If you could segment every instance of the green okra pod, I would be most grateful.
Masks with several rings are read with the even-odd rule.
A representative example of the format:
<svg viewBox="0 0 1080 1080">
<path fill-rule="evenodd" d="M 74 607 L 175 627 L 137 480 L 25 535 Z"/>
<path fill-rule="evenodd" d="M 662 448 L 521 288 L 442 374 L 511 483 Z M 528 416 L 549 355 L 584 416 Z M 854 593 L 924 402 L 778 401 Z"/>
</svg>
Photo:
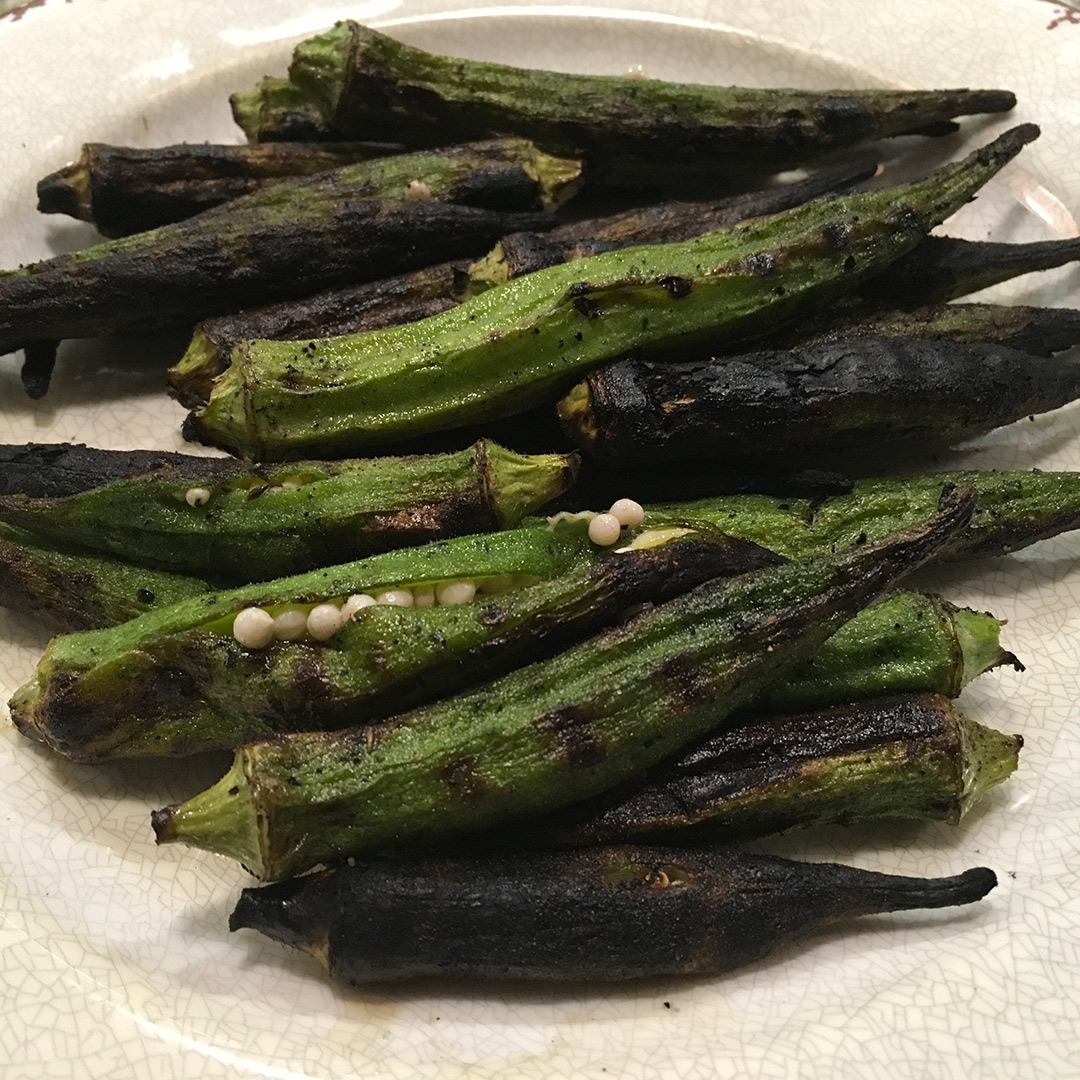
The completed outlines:
<svg viewBox="0 0 1080 1080">
<path fill-rule="evenodd" d="M 289 342 L 243 342 L 233 350 L 230 367 L 216 379 L 207 405 L 189 415 L 187 434 L 261 459 L 348 452 L 518 413 L 555 397 L 585 371 L 633 350 L 646 354 L 703 345 L 724 346 L 797 314 L 800 309 L 839 294 L 912 247 L 932 226 L 961 205 L 1038 131 L 1026 124 L 920 183 L 812 203 L 679 244 L 625 249 L 540 271 L 490 290 L 449 311 L 407 325 L 326 340 L 305 350 Z"/>
<path fill-rule="evenodd" d="M 475 251 L 515 228 L 547 228 L 551 217 L 538 211 L 542 192 L 558 191 L 573 174 L 577 164 L 548 157 L 520 140 L 505 140 L 374 160 L 311 176 L 284 181 L 178 223 L 0 273 L 0 354 L 33 340 L 84 337 L 189 325 L 203 317 L 288 296 L 303 296 L 332 285 L 383 276 Z"/>
<path fill-rule="evenodd" d="M 207 596 L 200 605 L 182 604 L 116 630 L 53 640 L 33 679 L 12 700 L 12 718 L 23 732 L 78 760 L 194 753 L 210 749 L 231 749 L 243 742 L 288 731 L 340 728 L 387 716 L 537 660 L 618 621 L 628 607 L 673 597 L 710 578 L 732 575 L 781 561 L 762 548 L 709 531 L 681 535 L 658 547 L 618 553 L 594 549 L 579 526 L 567 537 L 519 536 L 520 544 L 503 543 L 485 557 L 484 537 L 450 541 L 438 564 L 444 580 L 432 579 L 423 548 L 411 565 L 397 559 L 397 580 L 385 581 L 385 559 L 377 557 L 334 570 L 340 604 L 342 578 L 371 595 L 387 584 L 408 590 L 414 605 L 375 604 L 359 610 L 324 641 L 303 632 L 253 648 L 238 641 L 233 622 L 238 611 L 255 606 L 274 614 L 299 610 L 302 615 L 335 596 L 311 592 L 311 575 Z M 417 607 L 424 590 L 444 598 L 447 585 L 475 593 L 469 601 Z M 453 572 L 455 553 L 458 567 L 474 566 L 473 575 Z M 267 602 L 265 596 L 289 597 L 293 603 Z"/>
<path fill-rule="evenodd" d="M 951 90 L 920 92 L 884 90 L 828 91 L 727 87 L 533 70 L 430 54 L 348 20 L 296 46 L 287 80 L 270 79 L 232 99 L 234 117 L 252 142 L 301 137 L 386 138 L 414 145 L 434 145 L 497 133 L 527 136 L 548 147 L 583 153 L 592 174 L 607 182 L 640 186 L 668 181 L 689 169 L 714 178 L 749 171 L 773 172 L 865 140 L 921 131 L 963 114 L 1011 110 L 1015 95 L 1001 90 Z"/>
<path fill-rule="evenodd" d="M 199 578 L 139 567 L 119 560 L 92 554 L 62 544 L 46 543 L 27 533 L 7 525 L 0 525 L 0 605 L 32 616 L 62 632 L 108 627 L 132 619 L 151 610 L 208 592 L 214 585 Z"/>
<path fill-rule="evenodd" d="M 328 290 L 303 299 L 286 301 L 201 322 L 184 357 L 169 371 L 169 382 L 181 403 L 191 408 L 206 403 L 214 378 L 228 366 L 232 349 L 245 339 L 300 340 L 338 336 L 415 321 L 452 308 L 477 285 L 475 268 L 471 277 L 463 273 L 460 262 L 448 262 L 391 278 Z M 504 238 L 482 262 L 500 281 L 574 258 L 640 243 L 682 240 L 756 216 L 801 204 L 813 198 L 847 189 L 874 170 L 858 166 L 843 166 L 821 170 L 796 183 L 706 202 L 668 202 L 598 219 L 568 222 L 555 226 L 545 238 L 535 233 L 516 233 Z"/>
<path fill-rule="evenodd" d="M 400 547 L 419 545 L 438 538 L 510 527 L 570 486 L 577 470 L 574 455 L 518 455 L 489 440 L 480 440 L 469 449 L 447 454 L 258 466 L 232 461 L 212 462 L 191 456 L 182 462 L 168 461 L 159 469 L 60 497 L 33 498 L 21 495 L 0 494 L 0 518 L 47 541 L 62 541 L 145 565 L 198 574 L 236 583 L 267 580 Z"/>
<path fill-rule="evenodd" d="M 1005 735 L 969 719 L 940 694 L 910 694 L 859 701 L 810 713 L 775 715 L 752 712 L 656 768 L 644 781 L 573 806 L 505 839 L 516 847 L 619 843 L 674 829 L 709 829 L 709 836 L 726 840 L 756 837 L 790 828 L 882 819 L 958 822 L 984 793 L 1006 779 L 1016 768 L 1022 737 Z"/>
<path fill-rule="evenodd" d="M 747 704 L 784 671 L 806 657 L 884 589 L 928 558 L 970 518 L 974 502 L 970 488 L 944 493 L 939 512 L 924 523 L 843 553 L 762 570 L 729 581 L 708 583 L 544 661 L 517 670 L 481 688 L 402 715 L 389 727 L 361 727 L 342 732 L 287 735 L 240 748 L 228 775 L 208 791 L 152 815 L 159 842 L 180 841 L 234 856 L 259 877 L 274 878 L 299 873 L 321 861 L 468 832 L 555 810 L 605 791 L 645 771 Z"/>
<path fill-rule="evenodd" d="M 340 866 L 292 881 L 244 890 L 228 922 L 231 930 L 250 928 L 318 958 L 333 977 L 355 984 L 423 977 L 549 980 L 623 980 L 661 975 L 716 975 L 753 962 L 777 946 L 833 922 L 867 914 L 968 904 L 979 900 L 997 884 L 992 870 L 975 868 L 951 878 L 898 877 L 830 863 L 808 863 L 729 850 L 616 847 L 557 854 L 540 853 Z"/>
<path fill-rule="evenodd" d="M 37 186 L 39 212 L 64 214 L 92 223 L 104 236 L 116 238 L 174 223 L 285 178 L 309 175 L 400 152 L 401 148 L 387 143 L 316 143 L 282 142 L 244 145 L 182 144 L 146 149 L 95 143 L 84 144 L 77 160 L 43 178 Z"/>
<path fill-rule="evenodd" d="M 557 404 L 563 428 L 572 443 L 609 465 L 627 467 L 798 454 L 801 460 L 832 454 L 861 454 L 888 443 L 924 450 L 955 444 L 1026 417 L 1059 408 L 1080 396 L 1080 365 L 1069 359 L 1031 355 L 1006 346 L 919 338 L 859 336 L 851 338 L 825 336 L 786 350 L 767 349 L 674 362 L 625 358 L 592 371 Z"/>
</svg>

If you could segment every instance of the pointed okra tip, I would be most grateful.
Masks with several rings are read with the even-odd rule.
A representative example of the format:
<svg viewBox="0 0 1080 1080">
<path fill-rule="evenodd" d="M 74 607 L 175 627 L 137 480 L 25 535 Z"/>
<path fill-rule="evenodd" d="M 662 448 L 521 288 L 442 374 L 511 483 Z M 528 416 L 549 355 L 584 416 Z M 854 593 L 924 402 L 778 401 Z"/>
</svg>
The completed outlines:
<svg viewBox="0 0 1080 1080">
<path fill-rule="evenodd" d="M 978 723 L 961 713 L 960 720 L 963 750 L 962 759 L 962 788 L 960 800 L 960 815 L 961 819 L 985 793 L 1011 776 L 1018 766 L 1018 756 L 1024 742 L 1020 734 L 1008 735 Z"/>
</svg>

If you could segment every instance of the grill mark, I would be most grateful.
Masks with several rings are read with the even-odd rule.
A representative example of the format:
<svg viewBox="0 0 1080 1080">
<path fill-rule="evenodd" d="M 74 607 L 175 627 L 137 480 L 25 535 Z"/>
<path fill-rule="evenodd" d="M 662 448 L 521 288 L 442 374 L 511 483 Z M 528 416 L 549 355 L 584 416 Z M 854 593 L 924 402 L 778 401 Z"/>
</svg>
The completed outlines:
<svg viewBox="0 0 1080 1080">
<path fill-rule="evenodd" d="M 605 759 L 606 752 L 596 739 L 593 717 L 581 706 L 570 705 L 543 713 L 534 720 L 535 727 L 547 741 L 556 757 L 571 769 L 587 768 L 597 765 Z"/>
</svg>

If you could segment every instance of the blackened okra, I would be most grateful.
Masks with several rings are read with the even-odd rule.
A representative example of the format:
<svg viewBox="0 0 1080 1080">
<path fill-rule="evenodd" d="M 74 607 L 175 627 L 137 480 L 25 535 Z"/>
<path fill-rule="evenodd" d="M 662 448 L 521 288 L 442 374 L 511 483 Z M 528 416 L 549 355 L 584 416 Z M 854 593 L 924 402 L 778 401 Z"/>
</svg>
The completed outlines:
<svg viewBox="0 0 1080 1080">
<path fill-rule="evenodd" d="M 929 558 L 970 519 L 975 497 L 969 488 L 944 492 L 938 512 L 926 522 L 839 555 L 800 561 L 706 584 L 542 662 L 518 669 L 478 689 L 399 716 L 393 725 L 281 736 L 240 748 L 230 771 L 217 785 L 185 802 L 154 813 L 152 820 L 159 842 L 181 841 L 237 858 L 258 877 L 275 878 L 299 873 L 320 862 L 469 832 L 557 810 L 628 781 L 718 725 L 812 652 L 878 594 Z"/>
<path fill-rule="evenodd" d="M 253 650 L 234 637 L 233 620 L 238 611 L 255 605 L 271 613 L 309 609 L 331 597 L 312 595 L 310 575 L 216 594 L 199 604 L 183 604 L 114 630 L 53 640 L 33 679 L 12 698 L 12 716 L 20 730 L 79 760 L 192 753 L 210 749 L 231 749 L 241 743 L 287 731 L 340 728 L 386 717 L 541 658 L 616 622 L 629 607 L 673 597 L 710 578 L 733 575 L 782 561 L 768 551 L 709 530 L 679 536 L 664 545 L 623 554 L 594 549 L 579 527 L 545 545 L 542 537 L 508 536 L 487 561 L 487 574 L 456 574 L 448 567 L 483 563 L 484 539 L 471 537 L 449 543 L 439 562 L 446 579 L 481 588 L 472 602 L 422 608 L 378 604 L 361 609 L 324 642 L 303 634 Z M 387 585 L 409 588 L 411 596 L 447 583 L 396 564 L 399 579 L 386 581 L 385 559 L 377 557 L 334 570 L 336 579 L 348 578 L 350 591 L 374 594 Z M 934 642 L 908 648 L 901 664 L 934 667 Z M 981 637 L 996 637 L 996 621 L 988 618 Z"/>
<path fill-rule="evenodd" d="M 401 147 L 385 143 L 317 143 L 279 142 L 259 144 L 225 145 L 197 143 L 151 148 L 136 148 L 97 143 L 84 143 L 79 159 L 38 181 L 37 190 L 39 212 L 64 214 L 93 223 L 101 234 L 114 238 L 148 230 L 186 218 L 285 178 L 309 175 L 399 152 Z"/>
<path fill-rule="evenodd" d="M 576 163 L 550 158 L 521 140 L 504 140 L 373 160 L 316 175 L 284 181 L 183 221 L 0 273 L 0 354 L 20 347 L 28 341 L 85 337 L 190 325 L 200 318 L 284 297 L 305 295 L 338 284 L 379 277 L 473 252 L 514 228 L 549 228 L 550 215 L 533 211 L 545 193 L 558 192 L 573 175 Z M 410 201 L 410 184 L 420 184 L 421 198 Z"/>
<path fill-rule="evenodd" d="M 111 482 L 57 499 L 0 494 L 0 518 L 45 540 L 75 544 L 144 565 L 211 576 L 223 582 L 263 581 L 400 547 L 420 545 L 440 538 L 512 527 L 572 484 L 577 462 L 573 455 L 519 455 L 485 439 L 466 450 L 446 454 L 255 466 L 242 462 L 213 462 L 202 472 L 198 466 L 207 459 L 191 457 L 181 468 L 171 462 L 153 472 Z"/>
<path fill-rule="evenodd" d="M 95 555 L 60 544 L 43 543 L 38 538 L 7 525 L 0 525 L 0 605 L 33 617 L 62 632 L 101 628 L 116 625 L 151 610 L 209 592 L 215 585 L 199 578 L 136 566 L 117 559 Z"/>
<path fill-rule="evenodd" d="M 287 80 L 269 79 L 232 99 L 234 117 L 252 142 L 302 137 L 388 139 L 414 145 L 431 145 L 494 134 L 514 134 L 535 139 L 540 145 L 584 154 L 589 175 L 620 185 L 645 186 L 652 182 L 669 183 L 687 169 L 711 179 L 756 171 L 768 174 L 866 140 L 922 131 L 964 114 L 1005 111 L 1015 106 L 1014 94 L 1000 90 L 897 91 L 893 90 L 817 91 L 728 87 L 546 71 L 433 55 L 348 20 L 296 46 Z"/>
<path fill-rule="evenodd" d="M 853 339 L 826 337 L 786 350 L 768 349 L 675 362 L 627 359 L 593 370 L 557 404 L 562 424 L 572 443 L 609 465 L 626 467 L 799 454 L 801 461 L 835 453 L 861 454 L 890 443 L 928 450 L 963 441 L 1026 417 L 1059 408 L 1080 396 L 1080 364 L 1067 359 L 1026 354 L 1007 346 L 916 338 L 858 336 Z"/>
<path fill-rule="evenodd" d="M 717 975 L 750 963 L 779 946 L 830 923 L 869 914 L 974 903 L 996 886 L 996 876 L 988 868 L 975 868 L 953 877 L 929 878 L 901 877 L 830 863 L 810 863 L 728 850 L 615 847 L 579 851 L 344 865 L 293 880 L 243 891 L 229 921 L 230 930 L 250 928 L 316 957 L 332 976 L 356 985 L 421 977 L 515 980 L 624 980 L 662 975 Z"/>
<path fill-rule="evenodd" d="M 698 842 L 704 827 L 712 839 L 749 839 L 789 828 L 882 819 L 958 822 L 986 791 L 1005 780 L 1015 770 L 1022 737 L 1005 735 L 969 719 L 942 695 L 927 693 L 875 698 L 809 713 L 773 715 L 753 711 L 656 768 L 644 781 L 572 807 L 524 828 L 520 824 L 506 839 L 519 850 L 525 845 L 554 846 L 629 842 L 656 833 L 695 828 Z"/>
<path fill-rule="evenodd" d="M 1034 125 L 1023 125 L 920 183 L 811 203 L 678 244 L 630 248 L 542 270 L 494 288 L 446 312 L 406 325 L 326 340 L 302 350 L 298 343 L 247 341 L 234 348 L 230 367 L 216 379 L 208 403 L 188 416 L 187 433 L 233 451 L 265 459 L 350 452 L 518 413 L 557 396 L 586 371 L 632 350 L 645 354 L 681 348 L 726 346 L 848 290 L 916 244 L 937 222 L 962 205 L 1038 132 Z"/>
<path fill-rule="evenodd" d="M 308 298 L 282 302 L 201 322 L 184 357 L 169 372 L 170 384 L 181 403 L 191 408 L 206 402 L 213 379 L 228 366 L 231 350 L 244 339 L 300 340 L 338 336 L 415 321 L 454 308 L 467 293 L 477 290 L 476 269 L 470 278 L 459 262 L 448 262 L 395 277 L 323 291 Z M 502 280 L 577 257 L 641 243 L 679 241 L 756 216 L 799 205 L 815 197 L 846 190 L 873 171 L 856 165 L 823 169 L 799 182 L 708 202 L 668 202 L 602 218 L 558 224 L 548 234 L 515 233 L 501 241 L 482 261 L 490 273 L 501 273 Z M 531 261 L 522 255 L 525 248 L 534 253 Z"/>
</svg>

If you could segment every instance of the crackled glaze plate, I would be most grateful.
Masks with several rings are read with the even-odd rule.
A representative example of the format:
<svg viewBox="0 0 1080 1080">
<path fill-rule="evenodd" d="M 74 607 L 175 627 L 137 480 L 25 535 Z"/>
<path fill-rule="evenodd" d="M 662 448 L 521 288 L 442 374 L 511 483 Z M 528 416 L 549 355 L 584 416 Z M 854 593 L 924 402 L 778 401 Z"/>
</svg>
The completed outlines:
<svg viewBox="0 0 1080 1080">
<path fill-rule="evenodd" d="M 901 1080 L 1080 1076 L 1080 536 L 1072 534 L 1004 559 L 928 573 L 921 583 L 1009 618 L 1004 638 L 1029 669 L 990 674 L 967 691 L 961 704 L 979 720 L 1026 736 L 1020 771 L 960 827 L 849 828 L 800 833 L 761 845 L 768 850 L 904 873 L 943 874 L 984 863 L 999 872 L 1000 886 L 972 909 L 871 919 L 823 933 L 723 980 L 658 980 L 631 986 L 561 988 L 423 984 L 361 993 L 330 985 L 316 964 L 247 932 L 230 936 L 225 921 L 246 876 L 227 859 L 153 844 L 147 812 L 216 780 L 223 761 L 90 769 L 55 760 L 7 727 L 0 733 L 0 1074 L 7 1078 L 351 1078 L 767 1078 Z M 429 49 L 536 66 L 709 81 L 820 87 L 1006 85 L 1021 98 L 1013 117 L 965 123 L 964 136 L 924 145 L 926 166 L 1019 120 L 1037 120 L 1045 134 L 946 227 L 957 236 L 1018 240 L 1075 235 L 1080 201 L 1080 13 L 1049 0 L 757 0 L 597 0 L 592 5 L 478 4 L 414 0 L 319 4 L 306 0 L 158 3 L 151 0 L 3 0 L 0 11 L 0 266 L 89 243 L 88 227 L 34 214 L 34 181 L 75 155 L 84 139 L 150 146 L 183 140 L 237 141 L 225 97 L 265 73 L 281 73 L 295 40 L 351 15 Z M 50 395 L 36 404 L 22 396 L 14 357 L 0 361 L 0 441 L 82 441 L 106 447 L 180 447 L 180 410 L 162 391 L 162 368 L 182 342 L 66 344 Z M 1080 468 L 1080 409 L 1071 407 L 972 443 L 950 459 L 967 467 Z M 0 659 L 4 696 L 29 676 L 48 638 L 32 620 L 0 610 Z M 1073 267 L 1019 280 L 995 294 L 1007 302 L 1080 306 L 1080 271 Z"/>
</svg>

